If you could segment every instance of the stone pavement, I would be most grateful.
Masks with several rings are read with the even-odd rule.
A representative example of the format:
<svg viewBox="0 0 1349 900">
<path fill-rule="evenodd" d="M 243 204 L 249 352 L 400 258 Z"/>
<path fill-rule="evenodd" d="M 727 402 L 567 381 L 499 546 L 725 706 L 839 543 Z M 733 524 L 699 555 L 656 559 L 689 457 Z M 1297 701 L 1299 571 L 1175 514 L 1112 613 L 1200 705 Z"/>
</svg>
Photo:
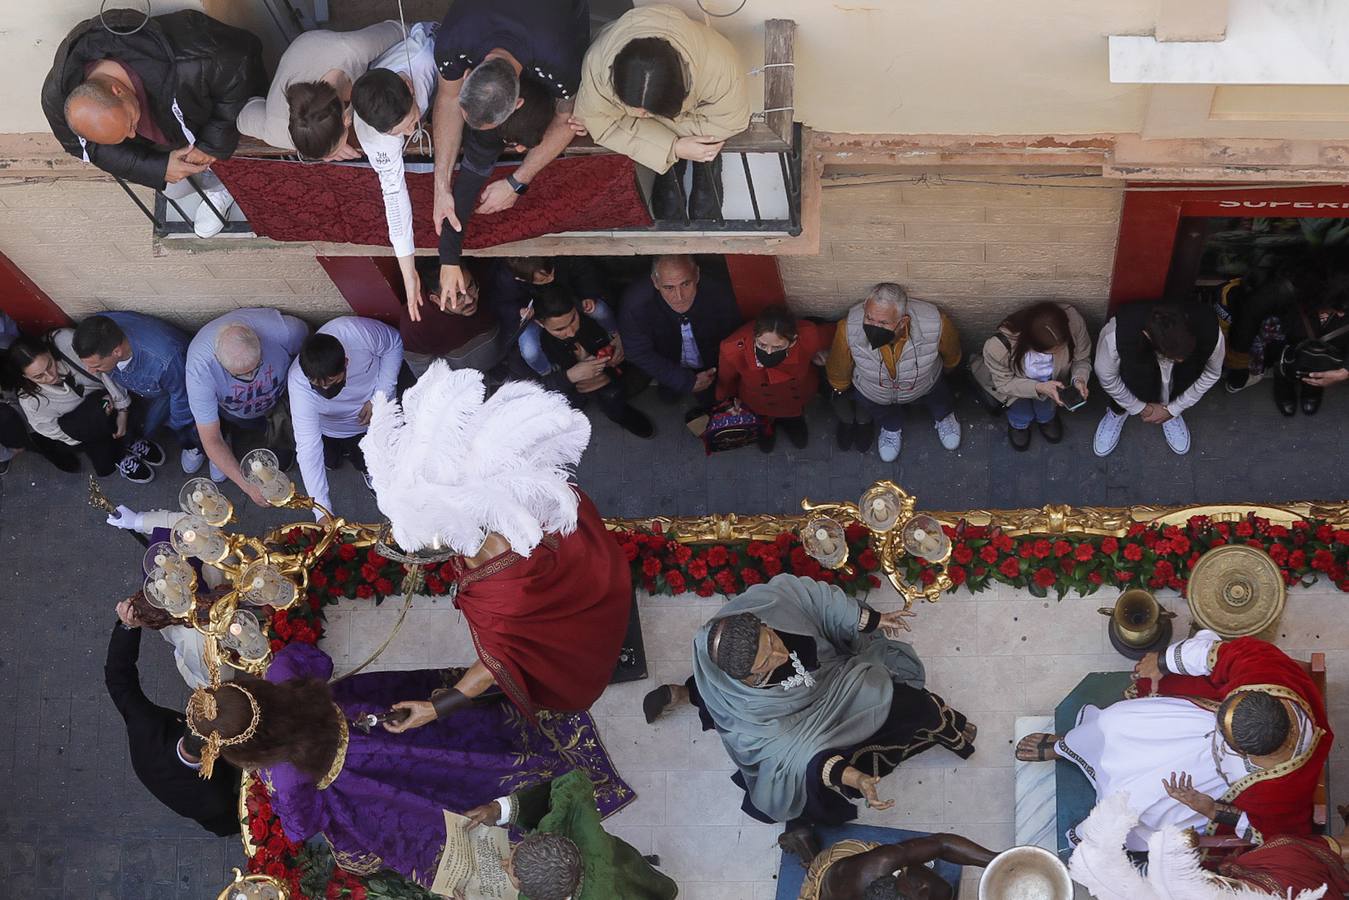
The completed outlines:
<svg viewBox="0 0 1349 900">
<path fill-rule="evenodd" d="M 115 602 L 138 587 L 139 546 L 86 506 L 84 479 L 60 476 L 39 459 L 21 457 L 0 483 L 0 861 L 0 895 L 29 898 L 212 898 L 241 856 L 237 841 L 213 839 L 164 810 L 144 791 L 129 768 L 121 721 L 105 695 L 100 675 Z M 1239 395 L 1213 391 L 1188 418 L 1195 437 L 1192 453 L 1180 459 L 1165 449 L 1159 430 L 1131 421 L 1114 456 L 1098 461 L 1089 450 L 1100 399 L 1067 419 L 1065 443 L 1015 455 L 1006 443 L 1001 422 L 962 402 L 965 443 L 957 453 L 942 451 L 929 424 L 913 417 L 899 464 L 833 448 L 832 424 L 821 408 L 811 412 L 812 445 L 798 452 L 783 441 L 771 457 L 750 448 L 707 458 L 679 423 L 679 411 L 647 395 L 638 401 L 657 418 L 660 439 L 642 443 L 600 418 L 579 480 L 609 515 L 792 512 L 802 498 L 853 499 L 876 477 L 895 477 L 929 509 L 1037 506 L 1047 502 L 1104 505 L 1344 498 L 1349 490 L 1341 449 L 1349 429 L 1349 392 L 1330 392 L 1320 417 L 1284 420 L 1261 384 Z M 959 601 L 926 609 L 915 641 L 933 660 L 934 687 L 946 678 L 953 701 L 985 714 L 984 753 L 968 770 L 934 753 L 888 783 L 913 825 L 965 825 L 991 842 L 1006 837 L 1010 807 L 987 768 L 1011 768 L 1001 757 L 1012 708 L 988 698 L 1008 680 L 1017 698 L 1061 691 L 1099 662 L 1099 640 L 1073 630 L 1100 627 L 1079 600 L 1062 614 L 1085 619 L 1072 629 L 1053 603 L 1021 601 L 1027 620 L 992 594 L 978 597 L 979 625 L 972 629 Z M 708 854 L 704 832 L 692 819 L 691 797 L 719 793 L 725 760 L 682 716 L 661 727 L 676 761 L 645 751 L 658 740 L 633 714 L 644 685 L 618 689 L 600 702 L 606 741 L 622 768 L 649 800 L 624 813 L 617 827 L 663 855 L 693 897 L 767 897 L 769 834 L 718 808 L 715 833 L 746 848 L 746 869 L 757 895 L 714 884 L 707 859 L 738 867 L 738 857 Z M 679 676 L 688 630 L 710 605 L 689 600 L 649 602 L 643 616 L 656 676 Z M 1316 592 L 1295 592 L 1289 608 L 1287 647 L 1349 649 L 1337 611 L 1346 598 L 1330 591 L 1314 605 L 1297 603 Z M 164 705 L 181 705 L 186 694 L 167 650 L 147 635 L 140 662 L 147 694 Z M 152 486 L 107 482 L 108 495 L 137 509 L 173 505 L 183 476 L 170 464 Z M 1023 621 L 1028 653 L 1015 674 L 1003 652 L 977 643 L 1010 627 L 982 619 L 1007 612 Z M 374 504 L 348 468 L 333 477 L 336 503 L 353 518 L 374 517 Z M 1331 656 L 1332 695 L 1339 724 L 1349 689 Z M 285 521 L 281 514 L 249 509 L 242 527 L 254 531 Z M 998 802 L 977 813 L 967 811 L 987 790 Z M 342 648 L 356 655 L 352 642 L 368 630 L 352 628 Z"/>
</svg>

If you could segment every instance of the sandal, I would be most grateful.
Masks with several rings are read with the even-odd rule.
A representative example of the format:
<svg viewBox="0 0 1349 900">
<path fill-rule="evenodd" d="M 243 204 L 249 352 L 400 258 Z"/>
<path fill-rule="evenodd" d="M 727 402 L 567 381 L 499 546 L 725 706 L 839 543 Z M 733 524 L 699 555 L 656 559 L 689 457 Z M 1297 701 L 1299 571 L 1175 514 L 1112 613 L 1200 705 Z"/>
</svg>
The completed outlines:
<svg viewBox="0 0 1349 900">
<path fill-rule="evenodd" d="M 652 725 L 657 720 L 673 701 L 673 692 L 670 685 L 662 685 L 645 695 L 642 703 L 644 716 L 647 724 Z"/>
<path fill-rule="evenodd" d="M 1019 745 L 1014 755 L 1018 761 L 1031 762 L 1049 761 L 1058 757 L 1050 755 L 1059 737 L 1052 734 L 1040 733 L 1036 735 L 1027 735 L 1023 740 L 1032 737 L 1039 738 L 1028 749 L 1032 755 L 1026 757 Z"/>
</svg>

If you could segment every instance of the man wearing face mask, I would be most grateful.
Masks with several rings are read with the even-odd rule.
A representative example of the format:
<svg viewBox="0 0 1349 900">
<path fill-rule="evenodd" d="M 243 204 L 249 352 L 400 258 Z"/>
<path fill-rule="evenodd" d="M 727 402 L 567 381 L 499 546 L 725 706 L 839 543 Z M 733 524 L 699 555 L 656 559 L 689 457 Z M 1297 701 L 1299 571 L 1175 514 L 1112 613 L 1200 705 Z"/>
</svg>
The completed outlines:
<svg viewBox="0 0 1349 900">
<path fill-rule="evenodd" d="M 760 416 L 772 419 L 775 428 L 759 440 L 760 449 L 765 453 L 773 451 L 777 430 L 783 431 L 797 449 L 805 448 L 809 438 L 803 410 L 819 389 L 816 365 L 822 363 L 829 339 L 828 330 L 805 320 L 798 320 L 786 306 L 772 306 L 763 310 L 753 322 L 744 325 L 721 343 L 718 367 L 717 401 L 736 398 L 741 404 Z"/>
<path fill-rule="evenodd" d="M 339 468 L 344 458 L 349 458 L 371 487 L 360 443 L 370 423 L 373 396 L 378 392 L 393 400 L 416 381 L 403 359 L 403 342 L 396 329 L 372 319 L 349 316 L 331 320 L 305 341 L 287 376 L 298 462 L 306 493 L 328 510 L 332 510 L 326 470 Z M 315 509 L 316 518 L 323 519 L 323 513 Z"/>
<path fill-rule="evenodd" d="M 960 447 L 961 427 L 953 411 L 953 396 L 945 376 L 961 362 L 959 335 L 948 317 L 931 303 L 911 298 L 903 287 L 892 282 L 874 285 L 865 301 L 853 307 L 837 329 L 826 366 L 826 376 L 833 390 L 833 404 L 840 421 L 837 438 L 840 450 L 853 446 L 863 453 L 870 447 L 877 423 L 881 427 L 877 445 L 880 458 L 887 463 L 897 460 L 901 447 L 904 406 L 920 401 L 931 415 L 942 446 L 951 451 Z"/>
</svg>

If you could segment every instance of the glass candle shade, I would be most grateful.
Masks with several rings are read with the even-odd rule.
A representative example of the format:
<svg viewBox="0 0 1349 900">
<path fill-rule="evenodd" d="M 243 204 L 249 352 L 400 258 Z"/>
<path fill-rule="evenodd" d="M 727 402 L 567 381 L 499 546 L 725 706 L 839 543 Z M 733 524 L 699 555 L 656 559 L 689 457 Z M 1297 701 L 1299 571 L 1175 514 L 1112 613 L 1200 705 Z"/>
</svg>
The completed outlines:
<svg viewBox="0 0 1349 900">
<path fill-rule="evenodd" d="M 198 516 L 212 526 L 223 526 L 232 518 L 233 506 L 210 479 L 198 477 L 187 481 L 180 490 L 179 501 L 180 508 L 188 515 Z"/>
</svg>

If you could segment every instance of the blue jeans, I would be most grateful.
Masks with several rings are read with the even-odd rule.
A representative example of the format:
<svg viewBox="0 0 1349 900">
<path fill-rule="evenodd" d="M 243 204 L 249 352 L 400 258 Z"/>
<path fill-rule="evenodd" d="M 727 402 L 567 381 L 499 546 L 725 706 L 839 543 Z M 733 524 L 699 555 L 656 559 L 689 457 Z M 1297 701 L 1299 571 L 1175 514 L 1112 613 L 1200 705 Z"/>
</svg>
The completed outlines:
<svg viewBox="0 0 1349 900">
<path fill-rule="evenodd" d="M 917 403 L 925 407 L 935 423 L 945 418 L 953 411 L 954 398 L 944 372 L 939 377 L 927 394 L 903 404 L 880 404 L 867 398 L 854 387 L 851 392 L 853 404 L 853 421 L 860 424 L 876 422 L 882 430 L 901 431 L 905 406 Z"/>
<path fill-rule="evenodd" d="M 517 340 L 520 355 L 533 371 L 542 376 L 547 376 L 552 370 L 552 365 L 542 350 L 541 341 L 542 327 L 532 319 L 522 330 Z M 593 313 L 589 315 L 608 332 L 612 334 L 619 332 L 616 316 L 604 301 L 597 299 Z"/>
<path fill-rule="evenodd" d="M 1040 423 L 1047 423 L 1053 420 L 1056 414 L 1056 404 L 1051 398 L 1043 397 L 1037 397 L 1036 399 L 1020 398 L 1008 406 L 1006 414 L 1009 424 L 1017 430 L 1025 430 L 1033 420 Z"/>
</svg>

